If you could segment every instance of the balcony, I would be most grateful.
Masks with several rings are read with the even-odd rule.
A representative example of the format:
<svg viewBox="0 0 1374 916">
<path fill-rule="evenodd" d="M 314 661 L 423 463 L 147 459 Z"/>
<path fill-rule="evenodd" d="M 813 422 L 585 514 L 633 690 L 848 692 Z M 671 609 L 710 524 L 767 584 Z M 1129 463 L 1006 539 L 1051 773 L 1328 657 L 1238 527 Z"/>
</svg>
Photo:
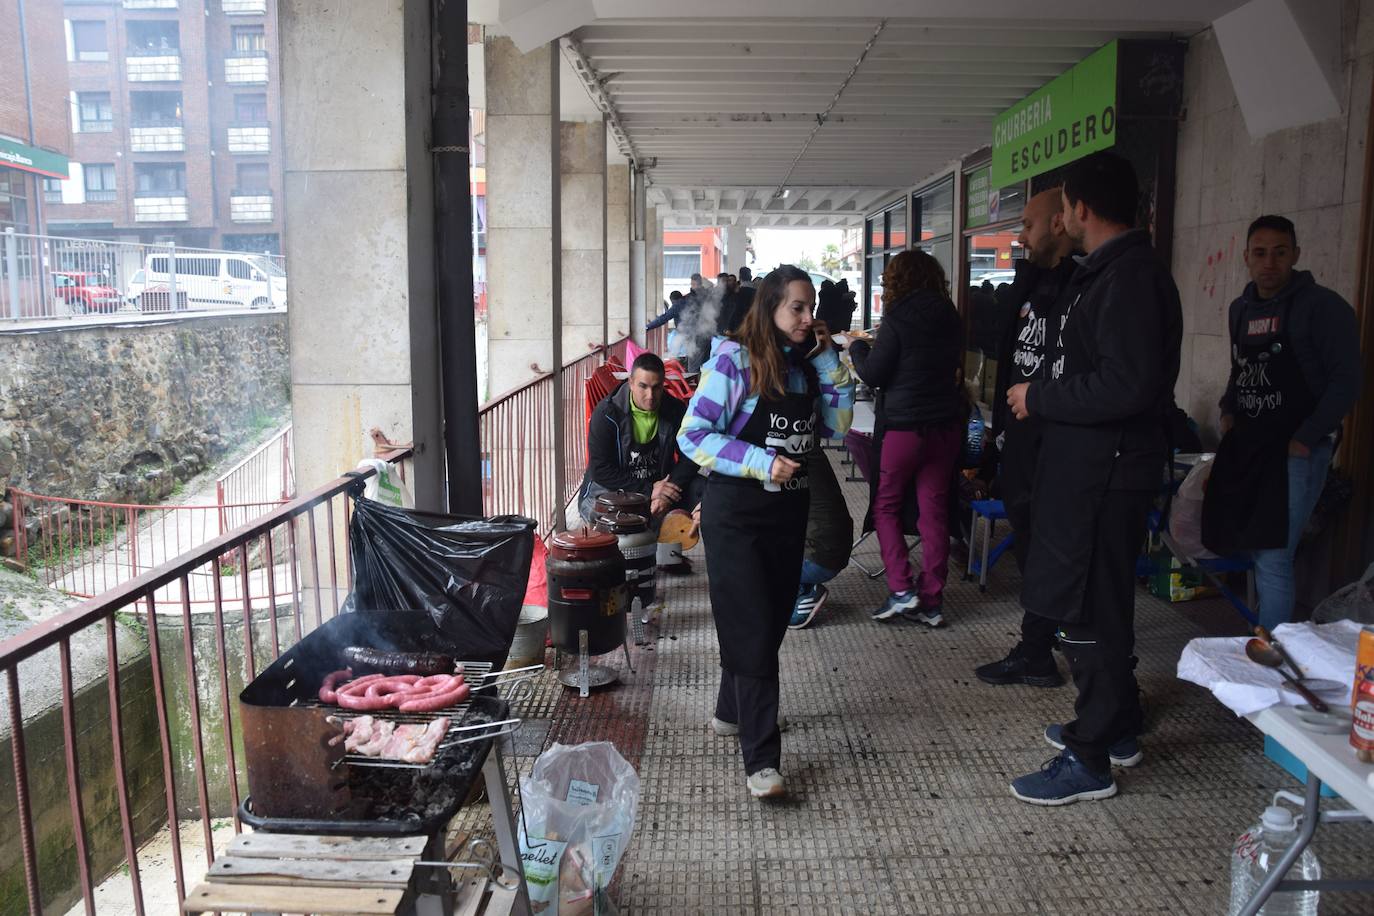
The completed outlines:
<svg viewBox="0 0 1374 916">
<path fill-rule="evenodd" d="M 222 12 L 226 15 L 266 14 L 266 0 L 222 0 Z"/>
<path fill-rule="evenodd" d="M 135 192 L 134 215 L 135 222 L 186 222 L 189 218 L 189 200 L 184 190 L 153 190 Z"/>
<path fill-rule="evenodd" d="M 230 153 L 241 154 L 265 154 L 271 152 L 270 126 L 265 122 L 230 123 L 227 129 L 227 147 Z"/>
<path fill-rule="evenodd" d="M 186 148 L 184 127 L 179 123 L 169 123 L 165 122 L 134 122 L 130 128 L 130 147 L 132 152 L 140 153 L 159 152 L 182 152 Z"/>
<path fill-rule="evenodd" d="M 126 56 L 127 79 L 131 82 L 180 82 L 182 78 L 182 65 L 179 49 L 156 48 L 158 49 L 130 49 Z"/>
<path fill-rule="evenodd" d="M 230 51 L 226 57 L 225 64 L 225 82 L 232 85 L 264 84 L 268 82 L 268 60 L 266 51 Z"/>
<path fill-rule="evenodd" d="M 236 223 L 270 223 L 273 219 L 273 198 L 270 190 L 235 190 L 230 191 L 230 212 L 231 220 Z"/>
<path fill-rule="evenodd" d="M 127 10 L 147 10 L 170 9 L 177 9 L 179 5 L 178 0 L 123 0 L 123 8 Z"/>
</svg>

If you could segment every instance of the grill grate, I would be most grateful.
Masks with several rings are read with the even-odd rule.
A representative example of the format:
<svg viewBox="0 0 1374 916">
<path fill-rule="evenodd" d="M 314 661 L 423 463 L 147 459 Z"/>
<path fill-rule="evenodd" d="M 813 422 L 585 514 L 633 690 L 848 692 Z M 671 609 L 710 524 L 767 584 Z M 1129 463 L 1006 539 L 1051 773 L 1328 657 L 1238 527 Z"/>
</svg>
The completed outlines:
<svg viewBox="0 0 1374 916">
<path fill-rule="evenodd" d="M 450 720 L 449 726 L 427 763 L 411 763 L 391 758 L 376 758 L 354 752 L 346 753 L 340 761 L 352 766 L 393 769 L 423 770 L 433 765 L 447 749 L 468 741 L 485 739 L 507 733 L 519 720 L 512 719 L 468 725 L 461 724 L 472 706 L 471 697 L 480 689 L 504 683 L 500 678 L 509 672 L 492 672 L 491 662 L 463 662 L 463 677 L 472 690 L 467 701 L 456 705 L 422 713 L 409 713 L 397 711 L 379 711 L 371 712 L 345 709 L 334 704 L 327 704 L 315 697 L 293 703 L 298 706 L 321 708 L 333 711 L 330 719 L 342 722 L 368 716 L 378 721 L 387 721 L 394 725 L 427 725 L 436 719 L 446 717 Z"/>
</svg>

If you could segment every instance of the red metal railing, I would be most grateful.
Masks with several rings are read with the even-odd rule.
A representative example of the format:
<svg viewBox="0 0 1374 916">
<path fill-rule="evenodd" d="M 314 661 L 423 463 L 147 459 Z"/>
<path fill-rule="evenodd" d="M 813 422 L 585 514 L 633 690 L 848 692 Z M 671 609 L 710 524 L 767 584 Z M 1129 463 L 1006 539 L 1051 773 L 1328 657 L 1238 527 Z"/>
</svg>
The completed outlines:
<svg viewBox="0 0 1374 916">
<path fill-rule="evenodd" d="M 216 480 L 216 502 L 222 507 L 221 532 L 245 523 L 255 516 L 232 507 L 285 502 L 294 494 L 294 479 L 292 425 L 288 424 L 222 476 Z"/>
<path fill-rule="evenodd" d="M 645 331 L 645 348 L 652 352 L 661 355 L 665 354 L 668 330 L 667 324 Z"/>
<path fill-rule="evenodd" d="M 99 595 L 146 572 L 189 553 L 231 529 L 280 507 L 281 499 L 255 503 L 172 506 L 115 503 L 50 496 L 12 488 L 9 493 L 14 507 L 13 524 L 18 561 L 36 570 L 42 583 L 77 597 L 88 598 Z M 264 566 L 261 556 L 255 554 L 247 581 L 252 599 L 265 599 L 272 587 L 282 584 L 268 581 L 271 576 L 281 577 L 283 571 Z M 237 561 L 227 556 L 215 576 L 230 602 L 242 603 Z M 215 584 L 208 575 L 192 576 L 189 599 L 195 606 L 215 601 Z M 162 601 L 181 601 L 181 594 L 172 587 L 157 596 Z"/>
<path fill-rule="evenodd" d="M 211 821 L 228 813 L 239 832 L 237 808 L 242 793 L 243 755 L 236 743 L 234 691 L 255 676 L 260 658 L 272 658 L 338 611 L 353 579 L 348 556 L 348 489 L 358 478 L 342 477 L 199 547 L 0 643 L 0 683 L 5 687 L 13 784 L 0 789 L 0 810 L 14 810 L 0 820 L 0 849 L 17 841 L 22 853 L 22 882 L 28 905 L 6 898 L 6 910 L 66 909 L 78 891 L 88 913 L 95 913 L 94 886 L 104 875 L 126 870 L 136 914 L 147 912 L 138 846 L 152 827 L 168 822 L 172 871 L 178 900 L 187 890 L 181 830 L 201 828 L 206 866 L 214 861 L 216 850 Z M 27 746 L 24 702 L 42 703 L 51 696 L 35 688 L 46 676 L 60 683 L 60 752 L 49 739 Z M 284 568 L 286 577 L 266 576 L 267 598 L 239 603 L 236 614 L 226 600 L 219 571 L 227 556 L 236 560 L 243 594 L 248 592 L 252 556 L 270 569 Z M 76 655 L 102 658 L 107 704 L 76 682 L 73 670 Z M 192 617 L 192 580 L 201 575 L 214 584 L 212 612 Z M 146 638 L 147 665 L 121 664 L 121 650 Z M 145 608 L 138 628 L 116 620 L 139 607 Z M 18 874 L 6 873 L 3 886 L 20 887 Z M 93 787 L 112 774 L 113 791 Z M 21 694 L 20 665 L 30 692 Z M 116 818 L 120 828 L 117 840 L 109 830 Z M 113 847 L 123 843 L 122 863 Z M 171 590 L 180 601 L 162 600 Z M 195 637 L 210 631 L 214 640 Z"/>
</svg>

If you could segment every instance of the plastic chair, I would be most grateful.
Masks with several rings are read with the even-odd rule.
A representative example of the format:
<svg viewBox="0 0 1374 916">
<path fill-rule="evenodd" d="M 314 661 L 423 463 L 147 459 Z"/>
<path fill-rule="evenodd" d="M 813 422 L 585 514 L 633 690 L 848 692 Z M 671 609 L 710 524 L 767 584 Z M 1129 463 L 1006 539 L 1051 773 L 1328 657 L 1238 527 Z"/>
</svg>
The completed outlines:
<svg viewBox="0 0 1374 916">
<path fill-rule="evenodd" d="M 1008 519 L 1003 500 L 988 499 L 971 501 L 972 512 L 970 530 L 970 539 L 976 538 L 978 518 L 984 518 L 984 523 L 979 552 L 975 550 L 971 542 L 965 580 L 972 580 L 976 574 L 978 578 L 980 591 L 986 591 L 988 571 L 1014 544 L 1015 532 L 1010 532 L 993 547 L 991 543 L 992 532 L 997 521 Z"/>
</svg>

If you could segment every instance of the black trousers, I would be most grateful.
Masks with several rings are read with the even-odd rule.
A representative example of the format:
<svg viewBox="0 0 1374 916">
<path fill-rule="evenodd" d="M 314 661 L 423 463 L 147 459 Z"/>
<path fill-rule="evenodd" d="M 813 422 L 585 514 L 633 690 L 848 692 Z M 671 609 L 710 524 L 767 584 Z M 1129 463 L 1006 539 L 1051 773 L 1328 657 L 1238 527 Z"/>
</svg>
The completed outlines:
<svg viewBox="0 0 1374 916">
<path fill-rule="evenodd" d="M 779 696 L 778 655 L 796 597 L 800 576 L 809 499 L 808 490 L 767 492 L 759 484 L 711 476 L 702 503 L 702 525 L 712 611 L 721 652 L 721 684 L 716 703 L 716 718 L 738 724 L 741 750 L 747 775 L 768 767 L 779 768 L 781 743 L 776 723 Z"/>
<path fill-rule="evenodd" d="M 1109 772 L 1108 747 L 1125 738 L 1138 736 L 1143 723 L 1135 674 L 1134 637 L 1135 563 L 1145 537 L 1152 494 L 1147 491 L 1109 491 L 1104 494 L 1096 521 L 1095 541 L 1086 586 L 1083 620 L 1077 623 L 1060 625 L 1059 638 L 1078 691 L 1075 707 L 1076 718 L 1063 727 L 1063 742 L 1087 767 L 1102 773 Z"/>
<path fill-rule="evenodd" d="M 1014 532 L 1013 551 L 1018 570 L 1024 572 L 1031 541 L 1031 503 L 1028 481 L 1024 489 L 1007 486 L 1004 496 L 1004 505 L 1009 522 Z M 1022 618 L 1020 641 L 1014 652 L 1034 662 L 1046 663 L 1050 662 L 1058 625 L 1056 621 L 1025 611 Z"/>
</svg>

